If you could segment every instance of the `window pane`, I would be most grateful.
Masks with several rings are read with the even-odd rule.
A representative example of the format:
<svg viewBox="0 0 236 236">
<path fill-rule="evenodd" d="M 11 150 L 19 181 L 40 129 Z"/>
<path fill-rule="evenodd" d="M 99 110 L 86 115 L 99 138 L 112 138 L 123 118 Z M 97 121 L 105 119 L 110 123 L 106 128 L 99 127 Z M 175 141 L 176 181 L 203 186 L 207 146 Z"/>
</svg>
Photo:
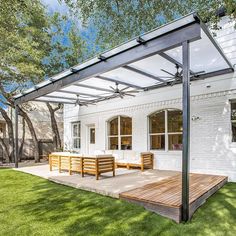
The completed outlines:
<svg viewBox="0 0 236 236">
<path fill-rule="evenodd" d="M 118 150 L 118 137 L 109 137 L 109 149 L 112 150 Z"/>
<path fill-rule="evenodd" d="M 236 102 L 232 102 L 231 105 L 231 120 L 236 120 Z"/>
<path fill-rule="evenodd" d="M 95 144 L 95 128 L 90 128 L 90 144 Z"/>
<path fill-rule="evenodd" d="M 121 137 L 121 150 L 131 150 L 132 148 L 132 137 Z"/>
<path fill-rule="evenodd" d="M 81 137 L 81 124 L 79 123 L 77 124 L 78 132 L 78 137 Z"/>
<path fill-rule="evenodd" d="M 73 137 L 78 137 L 78 125 L 77 124 L 73 124 Z"/>
<path fill-rule="evenodd" d="M 232 102 L 231 105 L 231 114 L 232 130 L 232 142 L 236 142 L 236 103 L 234 102 Z"/>
<path fill-rule="evenodd" d="M 109 122 L 109 135 L 118 135 L 118 117 L 114 119 Z"/>
<path fill-rule="evenodd" d="M 182 150 L 182 134 L 170 134 L 169 136 L 168 134 L 169 146 L 169 150 Z"/>
<path fill-rule="evenodd" d="M 233 122 L 232 120 L 232 142 L 236 142 L 236 122 Z"/>
<path fill-rule="evenodd" d="M 182 111 L 176 110 L 168 110 L 168 132 L 182 132 Z"/>
<path fill-rule="evenodd" d="M 132 118 L 126 117 L 120 117 L 120 134 L 123 135 L 131 135 L 132 133 Z"/>
<path fill-rule="evenodd" d="M 155 150 L 153 149 L 161 150 L 165 150 L 165 135 L 150 135 L 150 149 Z"/>
<path fill-rule="evenodd" d="M 150 133 L 164 133 L 165 131 L 165 112 L 163 111 L 156 113 L 150 116 L 149 119 L 149 125 Z"/>
<path fill-rule="evenodd" d="M 78 138 L 74 138 L 73 143 L 73 148 L 77 149 L 80 148 L 80 139 Z"/>
</svg>

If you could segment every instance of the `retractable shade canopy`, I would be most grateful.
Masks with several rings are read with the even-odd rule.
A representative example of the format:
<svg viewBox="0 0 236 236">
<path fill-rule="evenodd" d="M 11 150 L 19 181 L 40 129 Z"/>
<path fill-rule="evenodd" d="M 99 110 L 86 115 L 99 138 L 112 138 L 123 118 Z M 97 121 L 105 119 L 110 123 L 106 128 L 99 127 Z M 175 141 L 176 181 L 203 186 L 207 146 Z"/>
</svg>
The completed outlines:
<svg viewBox="0 0 236 236">
<path fill-rule="evenodd" d="M 39 101 L 86 105 L 114 98 L 128 96 L 134 96 L 137 92 L 141 92 L 166 86 L 171 86 L 182 81 L 182 43 L 186 41 L 190 42 L 190 80 L 196 80 L 221 74 L 233 72 L 233 68 L 221 49 L 213 38 L 205 25 L 201 21 L 197 14 L 193 13 L 140 36 L 79 65 L 77 65 L 50 78 L 14 97 L 16 105 L 28 101 Z"/>
</svg>

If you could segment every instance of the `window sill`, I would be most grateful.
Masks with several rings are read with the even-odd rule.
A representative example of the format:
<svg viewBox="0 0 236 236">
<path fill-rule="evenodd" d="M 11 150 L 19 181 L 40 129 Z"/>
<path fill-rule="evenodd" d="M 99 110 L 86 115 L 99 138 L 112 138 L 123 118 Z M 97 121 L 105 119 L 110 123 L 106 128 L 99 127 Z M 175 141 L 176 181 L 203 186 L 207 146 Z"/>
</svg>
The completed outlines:
<svg viewBox="0 0 236 236">
<path fill-rule="evenodd" d="M 171 155 L 182 156 L 182 151 L 181 150 L 179 151 L 175 150 L 171 151 L 159 150 L 150 150 L 150 152 L 153 152 L 158 155 L 158 154 L 163 155 Z"/>
<path fill-rule="evenodd" d="M 231 147 L 229 148 L 236 148 L 236 142 L 231 142 L 229 146 Z"/>
</svg>

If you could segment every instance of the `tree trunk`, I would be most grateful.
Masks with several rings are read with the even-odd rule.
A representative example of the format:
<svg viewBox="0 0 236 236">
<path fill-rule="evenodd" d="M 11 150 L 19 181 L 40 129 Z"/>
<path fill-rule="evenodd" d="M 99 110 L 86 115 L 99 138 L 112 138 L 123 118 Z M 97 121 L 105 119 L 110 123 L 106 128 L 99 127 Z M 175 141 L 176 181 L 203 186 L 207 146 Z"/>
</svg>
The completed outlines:
<svg viewBox="0 0 236 236">
<path fill-rule="evenodd" d="M 9 155 L 9 151 L 7 145 L 4 140 L 4 138 L 0 138 L 0 143 L 3 149 L 3 158 L 4 156 L 4 152 L 6 155 L 6 162 L 9 163 L 10 162 Z"/>
<path fill-rule="evenodd" d="M 59 108 L 60 110 L 60 104 L 58 105 L 59 106 L 53 109 L 51 105 L 47 102 L 46 104 L 48 108 L 50 114 L 51 124 L 52 131 L 53 135 L 53 139 L 54 147 L 58 150 L 59 148 L 60 150 L 62 146 L 60 136 L 58 127 L 57 122 L 55 117 L 55 113 Z"/>
<path fill-rule="evenodd" d="M 19 161 L 21 161 L 23 156 L 23 148 L 25 140 L 25 120 L 23 117 L 22 122 L 22 137 L 21 144 L 19 150 Z"/>
<path fill-rule="evenodd" d="M 10 118 L 5 110 L 1 107 L 0 106 L 0 111 L 7 124 L 8 133 L 9 143 L 9 148 L 7 154 L 8 152 L 9 157 L 9 161 L 12 162 L 14 161 L 14 156 L 15 158 L 14 151 L 14 137 L 13 124 Z"/>
<path fill-rule="evenodd" d="M 26 112 L 22 110 L 23 109 L 19 107 L 19 115 L 23 117 L 25 120 L 25 121 L 27 124 L 32 137 L 35 149 L 34 158 L 35 156 L 35 162 L 40 162 L 39 145 L 39 144 L 35 130 L 31 120 L 30 119 L 27 113 Z"/>
</svg>

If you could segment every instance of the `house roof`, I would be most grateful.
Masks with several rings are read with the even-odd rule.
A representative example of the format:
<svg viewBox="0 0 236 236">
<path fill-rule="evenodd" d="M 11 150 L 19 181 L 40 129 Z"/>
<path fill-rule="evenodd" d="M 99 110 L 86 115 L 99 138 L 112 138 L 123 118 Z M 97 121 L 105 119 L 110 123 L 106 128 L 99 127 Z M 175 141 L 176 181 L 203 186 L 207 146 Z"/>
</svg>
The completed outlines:
<svg viewBox="0 0 236 236">
<path fill-rule="evenodd" d="M 176 83 L 181 83 L 182 69 L 182 43 L 186 41 L 190 42 L 190 80 L 197 80 L 221 74 L 233 72 L 233 68 L 220 47 L 214 39 L 205 25 L 196 13 L 192 13 L 186 16 L 155 29 L 101 54 L 81 64 L 75 66 L 58 74 L 15 96 L 15 103 L 18 104 L 29 101 L 44 101 L 84 105 L 124 96 L 124 92 L 131 96 L 138 92 L 144 92 L 148 90 L 155 89 L 165 86 L 170 86 Z"/>
</svg>

